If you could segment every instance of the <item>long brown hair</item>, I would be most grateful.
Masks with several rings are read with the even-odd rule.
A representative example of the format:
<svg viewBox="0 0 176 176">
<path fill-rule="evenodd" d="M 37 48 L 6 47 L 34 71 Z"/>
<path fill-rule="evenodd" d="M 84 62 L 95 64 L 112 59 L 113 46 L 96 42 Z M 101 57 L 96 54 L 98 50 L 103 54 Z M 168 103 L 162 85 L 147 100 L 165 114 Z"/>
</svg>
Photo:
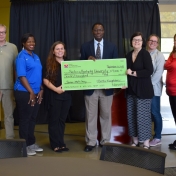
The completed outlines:
<svg viewBox="0 0 176 176">
<path fill-rule="evenodd" d="M 56 78 L 57 78 L 58 71 L 60 68 L 60 63 L 57 62 L 56 59 L 55 55 L 53 54 L 54 48 L 55 50 L 56 45 L 61 44 L 64 46 L 64 50 L 65 48 L 65 44 L 63 42 L 59 41 L 56 42 L 51 46 L 47 60 L 46 67 L 46 78 L 53 84 L 57 83 L 56 82 Z M 66 50 L 64 53 L 64 57 L 66 57 Z"/>
<path fill-rule="evenodd" d="M 170 56 L 175 53 L 176 53 L 176 47 L 174 46 L 173 45 L 173 49 L 171 53 L 170 52 Z M 174 36 L 174 40 L 176 40 L 176 33 Z"/>
</svg>

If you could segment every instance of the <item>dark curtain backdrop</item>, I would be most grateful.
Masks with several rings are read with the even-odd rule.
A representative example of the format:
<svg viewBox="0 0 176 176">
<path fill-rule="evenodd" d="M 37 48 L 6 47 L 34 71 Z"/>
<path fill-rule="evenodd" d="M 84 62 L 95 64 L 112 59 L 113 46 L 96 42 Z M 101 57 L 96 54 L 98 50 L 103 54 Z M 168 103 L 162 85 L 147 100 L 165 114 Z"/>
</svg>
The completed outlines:
<svg viewBox="0 0 176 176">
<path fill-rule="evenodd" d="M 89 41 L 93 38 L 91 30 L 92 26 L 95 22 L 100 22 L 104 24 L 105 30 L 105 34 L 104 38 L 116 44 L 119 56 L 121 58 L 125 57 L 125 54 L 131 50 L 129 39 L 134 32 L 139 31 L 143 33 L 146 39 L 150 34 L 154 33 L 161 37 L 159 9 L 157 4 L 158 0 L 148 1 L 133 1 L 135 2 L 127 1 L 73 1 L 42 1 L 31 1 L 33 0 L 25 1 L 11 0 L 10 21 L 10 42 L 16 44 L 20 52 L 21 46 L 20 39 L 23 34 L 29 32 L 33 33 L 36 38 L 36 46 L 35 53 L 40 56 L 42 64 L 44 65 L 50 48 L 53 42 L 60 40 L 66 44 L 67 56 L 67 60 L 78 60 L 80 56 L 80 46 L 85 42 Z M 84 121 L 84 103 L 82 91 L 75 91 L 72 93 L 73 101 L 69 116 L 71 120 L 77 120 Z M 42 105 L 39 112 L 38 123 L 43 123 L 47 122 L 46 113 Z"/>
</svg>

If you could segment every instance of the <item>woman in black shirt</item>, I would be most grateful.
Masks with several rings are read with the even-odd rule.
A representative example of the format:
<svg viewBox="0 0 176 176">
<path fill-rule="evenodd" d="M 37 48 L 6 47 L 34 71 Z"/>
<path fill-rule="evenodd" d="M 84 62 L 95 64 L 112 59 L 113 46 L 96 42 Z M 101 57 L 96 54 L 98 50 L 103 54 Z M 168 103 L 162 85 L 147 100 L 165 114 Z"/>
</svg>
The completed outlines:
<svg viewBox="0 0 176 176">
<path fill-rule="evenodd" d="M 149 141 L 151 137 L 151 100 L 154 94 L 153 89 L 153 87 L 151 81 L 151 76 L 153 72 L 153 68 L 151 56 L 150 56 L 149 52 L 144 49 L 145 43 L 144 44 L 144 39 L 142 33 L 138 32 L 137 32 L 132 35 L 132 36 L 130 40 L 133 50 L 127 54 L 127 72 L 128 78 L 127 101 L 127 114 L 128 120 L 129 134 L 132 138 L 132 146 L 138 146 L 138 142 L 140 141 L 144 141 L 144 143 L 143 147 L 147 149 L 149 149 Z"/>
<path fill-rule="evenodd" d="M 69 150 L 66 146 L 64 142 L 64 137 L 65 123 L 69 110 L 71 103 L 71 96 L 69 92 L 65 92 L 62 88 L 61 71 L 61 62 L 64 61 L 64 58 L 66 54 L 65 47 L 64 43 L 63 43 L 59 41 L 54 43 L 51 47 L 48 58 L 47 57 L 46 69 L 44 72 L 44 77 L 43 81 L 45 86 L 46 86 L 44 94 L 45 100 L 47 104 L 49 119 L 48 127 L 50 143 L 51 144 L 51 148 L 56 152 L 68 151 Z"/>
</svg>

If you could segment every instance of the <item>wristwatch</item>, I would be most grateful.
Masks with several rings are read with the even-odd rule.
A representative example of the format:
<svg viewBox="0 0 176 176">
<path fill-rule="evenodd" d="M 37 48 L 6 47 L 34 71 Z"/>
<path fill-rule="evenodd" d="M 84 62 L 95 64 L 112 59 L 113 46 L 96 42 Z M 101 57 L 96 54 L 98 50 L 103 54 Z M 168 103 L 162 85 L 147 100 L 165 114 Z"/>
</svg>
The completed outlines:
<svg viewBox="0 0 176 176">
<path fill-rule="evenodd" d="M 134 72 L 134 71 L 132 71 L 131 73 L 133 76 Z"/>
</svg>

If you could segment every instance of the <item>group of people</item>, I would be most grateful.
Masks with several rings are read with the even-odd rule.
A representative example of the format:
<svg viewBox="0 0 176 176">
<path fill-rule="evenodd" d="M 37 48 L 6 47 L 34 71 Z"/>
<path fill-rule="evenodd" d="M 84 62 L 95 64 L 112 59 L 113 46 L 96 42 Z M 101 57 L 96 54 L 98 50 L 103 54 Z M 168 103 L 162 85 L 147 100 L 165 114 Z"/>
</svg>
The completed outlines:
<svg viewBox="0 0 176 176">
<path fill-rule="evenodd" d="M 145 41 L 142 33 L 138 32 L 133 34 L 130 40 L 133 50 L 127 54 L 127 72 L 128 78 L 127 99 L 127 111 L 129 135 L 132 137 L 132 146 L 138 146 L 139 142 L 143 142 L 143 147 L 147 149 L 151 146 L 155 146 L 161 143 L 162 119 L 160 112 L 160 98 L 162 90 L 162 74 L 164 70 L 164 66 L 165 60 L 163 54 L 157 50 L 159 40 L 158 36 L 154 35 L 155 34 L 150 35 L 147 41 L 147 51 L 146 48 Z M 152 125 L 151 114 L 153 115 L 154 123 L 154 129 L 155 133 L 154 137 L 152 141 L 150 141 L 151 137 Z"/>
<path fill-rule="evenodd" d="M 165 59 L 162 53 L 157 49 L 159 41 L 159 37 L 154 34 L 150 35 L 146 43 L 144 38 L 141 32 L 136 32 L 131 37 L 130 44 L 133 50 L 127 54 L 126 58 L 127 62 L 127 69 L 126 73 L 128 78 L 128 88 L 124 87 L 122 89 L 126 89 L 127 107 L 127 113 L 129 134 L 132 138 L 132 146 L 138 146 L 139 142 L 143 142 L 143 147 L 148 150 L 150 146 L 155 146 L 161 144 L 162 118 L 160 112 L 160 98 L 162 91 L 163 84 L 162 79 L 162 75 L 164 68 Z M 111 133 L 111 109 L 113 93 L 113 89 L 102 89 L 98 90 L 84 90 L 86 111 L 86 144 L 85 151 L 88 152 L 92 150 L 96 146 L 97 136 L 97 114 L 99 114 L 101 129 L 101 134 L 100 147 L 105 143 L 110 141 Z M 102 23 L 97 23 L 92 26 L 92 31 L 94 38 L 93 40 L 82 45 L 81 50 L 81 59 L 86 60 L 90 60 L 114 58 L 118 58 L 116 46 L 109 42 L 103 39 L 104 31 L 104 27 Z M 150 142 L 152 127 L 151 114 L 153 117 L 155 134 L 152 140 Z"/>
<path fill-rule="evenodd" d="M 40 105 L 43 98 L 43 91 L 45 91 L 45 99 L 46 107 L 48 111 L 49 121 L 48 126 L 49 136 L 51 147 L 55 152 L 60 152 L 69 150 L 64 143 L 64 135 L 65 123 L 71 103 L 71 96 L 69 92 L 65 92 L 62 90 L 61 75 L 61 63 L 64 59 L 65 54 L 65 45 L 61 42 L 56 42 L 52 45 L 47 59 L 46 66 L 43 70 L 43 77 L 42 74 L 42 66 L 39 58 L 33 51 L 35 47 L 35 37 L 29 33 L 25 33 L 22 38 L 21 41 L 23 49 L 17 56 L 15 62 L 17 79 L 15 83 L 14 88 L 15 99 L 18 111 L 19 119 L 19 134 L 20 138 L 25 139 L 27 147 L 27 155 L 34 155 L 38 152 L 44 151 L 35 142 L 34 130 L 35 126 L 35 122 Z"/>
<path fill-rule="evenodd" d="M 71 92 L 62 90 L 61 69 L 61 62 L 64 61 L 66 55 L 65 44 L 59 41 L 55 42 L 51 47 L 47 58 L 45 67 L 42 70 L 42 65 L 39 58 L 34 52 L 36 41 L 32 33 L 25 33 L 21 38 L 22 50 L 18 53 L 15 45 L 6 41 L 6 26 L 1 24 L 0 25 L 0 98 L 4 109 L 6 137 L 8 139 L 14 139 L 13 124 L 13 111 L 16 103 L 16 107 L 18 111 L 19 125 L 19 137 L 26 140 L 27 155 L 34 155 L 38 152 L 44 151 L 36 143 L 34 134 L 35 122 L 40 105 L 44 96 L 45 106 L 48 111 L 48 117 L 49 121 L 48 126 L 49 138 L 51 147 L 54 152 L 61 152 L 69 150 L 64 142 L 64 137 L 65 123 L 71 104 Z M 171 107 L 174 118 L 176 122 L 176 111 L 174 107 L 176 104 L 176 93 L 174 73 L 176 72 L 176 34 L 174 37 L 174 47 L 166 63 L 163 54 L 157 49 L 159 42 L 159 37 L 154 34 L 150 35 L 146 44 L 144 38 L 141 32 L 136 32 L 131 36 L 130 43 L 133 50 L 127 54 L 126 58 L 127 62 L 127 69 L 128 87 L 122 87 L 126 89 L 127 107 L 127 114 L 129 134 L 132 138 L 132 146 L 138 146 L 141 141 L 143 142 L 143 147 L 148 150 L 150 146 L 155 146 L 161 144 L 162 118 L 160 112 L 160 98 L 163 86 L 162 79 L 162 75 L 164 68 L 167 70 L 166 91 L 169 97 Z M 113 89 L 108 89 L 85 90 L 84 94 L 86 113 L 86 121 L 85 119 L 86 133 L 85 139 L 86 141 L 85 152 L 90 152 L 97 145 L 97 119 L 99 114 L 101 129 L 101 135 L 100 146 L 110 141 L 111 133 L 111 109 L 113 98 Z M 118 58 L 118 54 L 116 46 L 103 38 L 104 34 L 104 27 L 102 23 L 95 23 L 92 27 L 92 32 L 94 39 L 83 44 L 80 51 L 81 55 L 81 60 L 86 60 L 107 59 Z M 155 135 L 151 141 L 151 137 L 152 117 L 154 122 L 154 127 Z M 173 144 L 169 144 L 170 149 L 176 149 L 176 140 Z M 13 81 L 15 81 L 14 88 L 13 88 Z M 14 103 L 13 94 L 14 93 L 15 101 Z"/>
<path fill-rule="evenodd" d="M 127 116 L 128 120 L 129 134 L 132 138 L 132 146 L 139 146 L 139 142 L 143 142 L 143 147 L 147 149 L 151 147 L 156 146 L 161 144 L 162 120 L 160 109 L 160 99 L 162 92 L 163 85 L 162 76 L 164 70 L 167 70 L 166 81 L 166 92 L 169 97 L 169 100 L 173 116 L 176 124 L 176 81 L 175 77 L 176 69 L 176 33 L 174 36 L 174 44 L 173 49 L 166 63 L 163 55 L 158 49 L 159 37 L 154 34 L 150 35 L 145 46 L 145 41 L 143 37 L 142 33 L 138 32 L 133 34 L 130 40 L 133 50 L 127 54 L 127 73 L 128 77 L 127 100 Z M 173 143 L 169 144 L 169 149 L 176 150 L 176 139 Z M 154 131 L 155 133 L 152 140 L 150 140 L 152 136 L 151 131 L 152 123 L 151 118 L 154 123 Z"/>
<path fill-rule="evenodd" d="M 47 59 L 46 66 L 43 70 L 42 65 L 39 57 L 33 52 L 35 48 L 36 40 L 33 34 L 29 33 L 24 34 L 21 39 L 22 50 L 18 53 L 16 45 L 6 42 L 6 26 L 0 23 L 0 73 L 0 96 L 1 98 L 5 116 L 5 121 L 6 139 L 14 139 L 14 132 L 13 128 L 14 124 L 13 115 L 13 111 L 15 107 L 15 102 L 18 113 L 19 123 L 19 137 L 26 140 L 26 144 L 27 154 L 30 156 L 34 155 L 38 152 L 42 152 L 44 150 L 36 144 L 36 140 L 34 135 L 35 123 L 38 111 L 44 95 L 46 98 L 45 105 L 48 111 L 49 121 L 48 128 L 51 147 L 55 152 L 69 151 L 64 142 L 64 135 L 65 123 L 71 103 L 71 94 L 62 90 L 61 71 L 61 63 L 66 55 L 65 47 L 64 43 L 60 42 L 56 42 L 52 45 Z"/>
</svg>

